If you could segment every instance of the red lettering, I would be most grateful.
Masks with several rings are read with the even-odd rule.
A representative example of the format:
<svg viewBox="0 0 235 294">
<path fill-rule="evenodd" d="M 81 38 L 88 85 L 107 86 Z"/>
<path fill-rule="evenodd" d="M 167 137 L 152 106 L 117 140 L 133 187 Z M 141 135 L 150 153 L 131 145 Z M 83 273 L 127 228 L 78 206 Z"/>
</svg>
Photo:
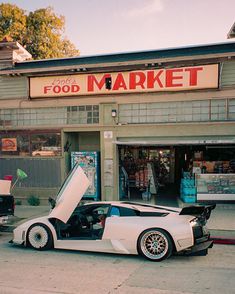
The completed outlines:
<svg viewBox="0 0 235 294">
<path fill-rule="evenodd" d="M 71 87 L 71 91 L 72 93 L 79 92 L 80 88 L 78 85 L 74 85 L 74 83 Z"/>
<path fill-rule="evenodd" d="M 163 72 L 163 70 L 159 70 L 155 76 L 154 77 L 155 71 L 148 71 L 147 74 L 147 87 L 148 89 L 153 88 L 154 88 L 155 83 L 157 82 L 158 86 L 161 88 L 163 88 L 163 85 L 160 79 L 160 76 Z"/>
<path fill-rule="evenodd" d="M 50 91 L 52 86 L 45 86 L 44 89 L 44 94 L 45 94 L 49 93 L 47 92 Z"/>
<path fill-rule="evenodd" d="M 59 86 L 54 86 L 53 88 L 53 92 L 57 94 L 61 92 L 61 87 Z"/>
<path fill-rule="evenodd" d="M 129 88 L 132 89 L 136 89 L 137 86 L 139 86 L 143 89 L 145 89 L 144 83 L 146 79 L 146 77 L 144 73 L 142 72 L 132 72 L 131 74 L 130 72 L 129 79 Z"/>
<path fill-rule="evenodd" d="M 112 90 L 119 90 L 120 88 L 124 88 L 122 89 L 127 90 L 127 88 L 123 75 L 120 73 L 119 72 L 117 76 L 114 84 Z"/>
<path fill-rule="evenodd" d="M 198 71 L 204 70 L 203 69 L 203 67 L 199 67 L 197 68 L 188 68 L 184 70 L 187 72 L 189 72 L 189 85 L 192 86 L 196 86 L 198 83 Z"/>
<path fill-rule="evenodd" d="M 105 84 L 105 79 L 109 77 L 111 77 L 111 75 L 109 74 L 105 74 L 99 82 L 94 75 L 90 75 L 86 78 L 88 78 L 88 88 L 87 86 L 88 92 L 93 92 L 94 90 L 94 85 L 96 85 L 100 91 L 104 86 Z"/>
<path fill-rule="evenodd" d="M 182 75 L 178 76 L 180 75 L 173 75 L 178 72 L 183 72 L 183 69 L 167 69 L 166 72 L 166 87 L 179 87 L 183 86 L 183 83 L 178 83 L 174 80 L 182 80 L 183 78 L 183 76 Z"/>
<path fill-rule="evenodd" d="M 65 84 L 62 88 L 62 92 L 67 93 L 70 91 L 70 86 L 66 85 Z"/>
<path fill-rule="evenodd" d="M 79 92 L 80 88 L 79 85 L 75 84 L 76 85 L 67 85 L 59 86 L 61 85 L 56 85 L 52 87 L 53 86 L 45 86 L 44 89 L 44 94 L 46 94 L 51 91 L 56 94 L 62 93 L 60 92 L 67 93 L 71 92 L 74 93 Z"/>
</svg>

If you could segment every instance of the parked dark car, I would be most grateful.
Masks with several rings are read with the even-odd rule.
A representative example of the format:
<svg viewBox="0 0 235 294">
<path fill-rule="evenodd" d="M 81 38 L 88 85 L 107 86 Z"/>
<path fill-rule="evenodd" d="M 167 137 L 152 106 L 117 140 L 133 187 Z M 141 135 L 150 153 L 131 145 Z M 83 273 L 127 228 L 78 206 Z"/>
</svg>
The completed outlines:
<svg viewBox="0 0 235 294">
<path fill-rule="evenodd" d="M 0 225 L 4 225 L 4 224 L 8 223 L 10 216 L 13 216 L 14 214 L 14 206 L 15 208 L 14 201 L 14 197 L 11 195 L 0 195 Z"/>
</svg>

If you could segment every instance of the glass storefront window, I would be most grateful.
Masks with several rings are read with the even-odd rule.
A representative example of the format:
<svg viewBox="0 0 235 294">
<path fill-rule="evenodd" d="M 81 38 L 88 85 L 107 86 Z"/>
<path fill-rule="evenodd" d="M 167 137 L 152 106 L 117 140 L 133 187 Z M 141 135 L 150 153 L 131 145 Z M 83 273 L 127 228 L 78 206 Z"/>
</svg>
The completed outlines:
<svg viewBox="0 0 235 294">
<path fill-rule="evenodd" d="M 27 135 L 20 135 L 16 137 L 18 138 L 17 139 L 19 154 L 20 156 L 29 155 L 30 150 L 29 145 L 30 147 L 29 142 L 29 136 Z"/>
<path fill-rule="evenodd" d="M 60 133 L 49 133 L 47 134 L 35 134 L 31 135 L 31 146 L 32 156 L 57 156 L 61 154 L 61 138 Z"/>
<path fill-rule="evenodd" d="M 228 116 L 229 120 L 234 120 L 235 118 L 235 99 L 229 99 L 228 102 Z"/>
<path fill-rule="evenodd" d="M 83 106 L 76 106 L 43 108 L 32 108 L 8 109 L 0 109 L 0 127 L 11 126 L 11 127 L 18 126 L 43 126 L 54 126 L 70 124 L 92 124 L 99 123 L 99 105 L 87 105 Z"/>
<path fill-rule="evenodd" d="M 175 123 L 186 122 L 192 122 L 213 121 L 215 120 L 220 121 L 227 121 L 226 99 L 217 99 L 213 100 L 207 100 L 185 101 L 167 102 L 145 103 L 137 104 L 119 104 L 119 123 L 131 123 L 135 124 L 142 123 L 166 123 L 171 122 Z M 229 119 L 234 119 L 232 109 L 234 106 L 230 100 Z"/>
<path fill-rule="evenodd" d="M 17 156 L 48 156 L 52 157 L 61 155 L 61 134 L 58 132 L 42 132 L 44 131 L 32 132 L 13 131 L 8 133 L 0 132 L 0 156 L 10 156 L 8 155 Z"/>
<path fill-rule="evenodd" d="M 223 98 L 223 100 L 212 100 L 211 103 L 211 120 L 225 120 L 226 118 L 226 102 Z"/>
</svg>

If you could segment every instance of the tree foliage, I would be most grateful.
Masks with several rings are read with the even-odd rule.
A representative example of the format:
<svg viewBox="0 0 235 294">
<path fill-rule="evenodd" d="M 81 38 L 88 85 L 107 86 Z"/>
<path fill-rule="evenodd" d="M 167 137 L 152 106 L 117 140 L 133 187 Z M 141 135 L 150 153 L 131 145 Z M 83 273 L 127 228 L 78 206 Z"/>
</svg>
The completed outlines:
<svg viewBox="0 0 235 294">
<path fill-rule="evenodd" d="M 0 40 L 7 36 L 18 42 L 26 48 L 32 55 L 34 59 L 40 59 L 55 58 L 76 56 L 79 55 L 79 50 L 76 49 L 75 45 L 68 40 L 64 35 L 65 20 L 64 16 L 57 16 L 54 12 L 52 7 L 45 8 L 36 10 L 27 14 L 25 10 L 21 9 L 15 5 L 8 4 L 0 4 Z"/>
</svg>

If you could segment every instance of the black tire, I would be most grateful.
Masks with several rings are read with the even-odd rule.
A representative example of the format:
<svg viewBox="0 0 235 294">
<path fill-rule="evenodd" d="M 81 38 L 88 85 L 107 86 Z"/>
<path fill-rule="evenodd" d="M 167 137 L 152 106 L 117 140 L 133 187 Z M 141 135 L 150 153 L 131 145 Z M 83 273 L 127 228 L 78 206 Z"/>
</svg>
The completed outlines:
<svg viewBox="0 0 235 294">
<path fill-rule="evenodd" d="M 163 260 L 167 258 L 172 254 L 173 248 L 173 244 L 171 239 L 169 235 L 166 231 L 156 228 L 152 228 L 154 229 L 149 229 L 142 232 L 138 239 L 137 243 L 137 247 L 138 253 L 144 257 L 149 260 L 158 262 Z"/>
<path fill-rule="evenodd" d="M 35 224 L 30 227 L 27 234 L 27 245 L 37 250 L 45 250 L 49 249 L 53 247 L 53 239 L 52 234 L 48 227 L 46 225 L 38 223 L 39 224 Z"/>
</svg>

